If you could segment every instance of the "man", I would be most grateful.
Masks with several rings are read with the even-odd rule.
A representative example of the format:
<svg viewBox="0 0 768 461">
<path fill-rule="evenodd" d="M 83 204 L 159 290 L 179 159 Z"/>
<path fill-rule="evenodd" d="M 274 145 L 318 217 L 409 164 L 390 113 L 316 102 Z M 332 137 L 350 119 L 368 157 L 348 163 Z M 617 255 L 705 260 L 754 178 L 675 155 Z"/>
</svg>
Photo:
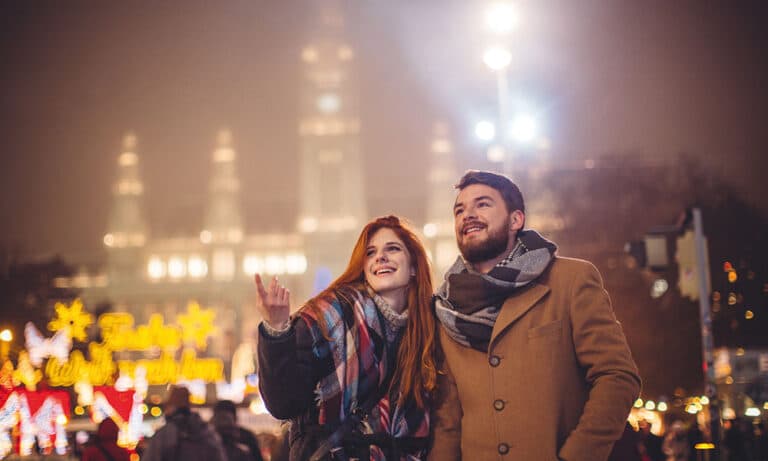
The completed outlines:
<svg viewBox="0 0 768 461">
<path fill-rule="evenodd" d="M 226 414 L 230 415 L 232 419 L 234 436 L 233 438 L 235 442 L 242 445 L 247 448 L 249 459 L 256 461 L 263 461 L 260 448 L 256 436 L 249 430 L 244 427 L 237 425 L 237 408 L 233 401 L 227 400 L 218 400 L 213 408 L 213 418 L 215 418 L 220 414 Z M 214 425 L 221 435 L 226 450 L 228 439 L 227 441 L 215 423 Z"/>
<path fill-rule="evenodd" d="M 524 201 L 518 187 L 504 176 L 488 172 L 468 171 L 456 186 L 459 191 L 454 206 L 455 232 L 461 256 L 447 272 L 444 282 L 435 297 L 436 313 L 441 323 L 439 338 L 445 357 L 434 414 L 434 440 L 429 459 L 602 461 L 607 459 L 614 441 L 620 437 L 630 409 L 640 390 L 640 380 L 620 325 L 616 320 L 598 271 L 589 262 L 555 256 L 556 246 L 532 230 L 523 230 L 525 219 Z"/>
<path fill-rule="evenodd" d="M 172 385 L 169 390 L 163 410 L 165 414 L 166 424 L 158 430 L 150 440 L 145 451 L 141 456 L 142 461 L 228 461 L 218 435 L 209 424 L 202 420 L 198 414 L 191 411 L 189 399 L 191 394 L 186 387 Z"/>
</svg>

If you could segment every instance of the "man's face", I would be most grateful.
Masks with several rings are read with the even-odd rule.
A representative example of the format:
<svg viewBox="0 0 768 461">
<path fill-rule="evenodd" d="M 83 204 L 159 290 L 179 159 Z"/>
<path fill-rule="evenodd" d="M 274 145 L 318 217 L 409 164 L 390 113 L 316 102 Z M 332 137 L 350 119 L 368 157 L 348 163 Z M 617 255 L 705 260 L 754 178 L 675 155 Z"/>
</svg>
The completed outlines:
<svg viewBox="0 0 768 461">
<path fill-rule="evenodd" d="M 466 187 L 459 192 L 454 207 L 454 217 L 455 231 L 458 247 L 465 260 L 473 264 L 491 260 L 510 250 L 510 243 L 514 243 L 516 233 L 522 225 L 522 219 L 516 219 L 515 213 L 508 212 L 506 205 L 500 193 L 494 188 L 481 184 L 473 184 Z"/>
</svg>

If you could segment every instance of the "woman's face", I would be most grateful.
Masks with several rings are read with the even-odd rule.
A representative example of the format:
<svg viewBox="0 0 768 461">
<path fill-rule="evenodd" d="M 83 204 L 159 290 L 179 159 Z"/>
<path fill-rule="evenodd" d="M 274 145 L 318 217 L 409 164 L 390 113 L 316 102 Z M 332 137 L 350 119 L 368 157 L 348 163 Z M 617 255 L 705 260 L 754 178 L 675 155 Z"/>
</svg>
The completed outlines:
<svg viewBox="0 0 768 461">
<path fill-rule="evenodd" d="M 405 302 L 405 296 L 410 278 L 416 274 L 411 262 L 411 256 L 403 242 L 391 228 L 381 228 L 372 235 L 366 247 L 364 269 L 365 279 L 374 291 L 383 297 L 402 296 L 401 301 Z"/>
</svg>

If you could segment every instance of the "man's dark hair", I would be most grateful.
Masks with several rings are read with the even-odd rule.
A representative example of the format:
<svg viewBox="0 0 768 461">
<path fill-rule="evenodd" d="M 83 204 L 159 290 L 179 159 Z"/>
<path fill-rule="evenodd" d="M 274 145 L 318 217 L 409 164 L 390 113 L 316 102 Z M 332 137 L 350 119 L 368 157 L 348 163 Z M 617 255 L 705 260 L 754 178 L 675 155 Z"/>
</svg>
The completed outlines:
<svg viewBox="0 0 768 461">
<path fill-rule="evenodd" d="M 480 184 L 488 186 L 498 191 L 504 200 L 508 212 L 519 210 L 525 214 L 524 199 L 517 185 L 506 176 L 486 171 L 474 170 L 468 170 L 454 187 L 460 191 L 473 184 Z"/>
<path fill-rule="evenodd" d="M 237 408 L 233 401 L 227 400 L 221 400 L 217 401 L 213 408 L 214 413 L 223 412 L 229 413 L 237 419 Z"/>
</svg>

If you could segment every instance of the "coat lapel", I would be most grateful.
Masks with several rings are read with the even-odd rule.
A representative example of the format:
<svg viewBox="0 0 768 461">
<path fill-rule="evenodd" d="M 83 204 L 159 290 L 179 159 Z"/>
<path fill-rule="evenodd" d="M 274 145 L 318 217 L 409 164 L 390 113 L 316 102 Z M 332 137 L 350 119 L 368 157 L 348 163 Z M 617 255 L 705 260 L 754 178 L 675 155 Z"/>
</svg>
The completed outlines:
<svg viewBox="0 0 768 461">
<path fill-rule="evenodd" d="M 510 297 L 504 302 L 495 323 L 491 338 L 489 350 L 492 348 L 495 341 L 508 327 L 522 316 L 536 304 L 541 299 L 549 293 L 550 289 L 547 285 L 536 284 L 526 289 L 521 292 Z"/>
</svg>

